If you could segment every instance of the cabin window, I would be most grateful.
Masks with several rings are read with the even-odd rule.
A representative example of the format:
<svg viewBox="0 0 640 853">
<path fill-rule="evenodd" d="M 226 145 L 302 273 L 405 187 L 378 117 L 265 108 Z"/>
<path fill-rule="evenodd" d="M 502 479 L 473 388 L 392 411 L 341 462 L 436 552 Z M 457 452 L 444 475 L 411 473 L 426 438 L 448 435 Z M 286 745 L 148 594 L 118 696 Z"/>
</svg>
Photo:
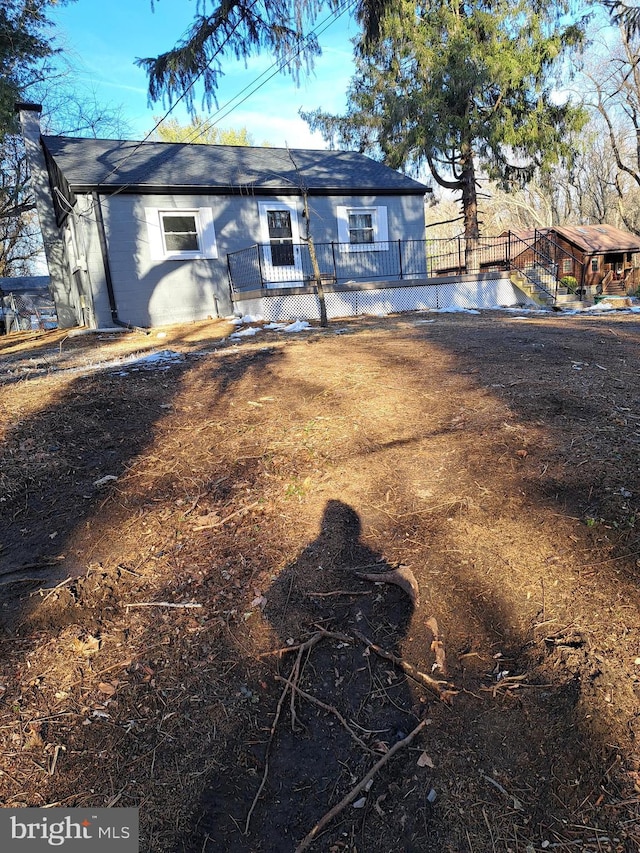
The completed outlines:
<svg viewBox="0 0 640 853">
<path fill-rule="evenodd" d="M 145 214 L 150 253 L 152 260 L 183 260 L 218 257 L 215 232 L 211 208 L 183 209 L 167 209 L 145 208 Z"/>
<path fill-rule="evenodd" d="M 570 258 L 564 258 L 562 262 L 562 274 L 567 275 L 573 273 L 573 260 Z"/>
<path fill-rule="evenodd" d="M 599 269 L 599 259 L 597 258 L 592 258 L 591 263 L 591 271 L 596 273 Z"/>
<path fill-rule="evenodd" d="M 368 251 L 389 251 L 387 210 L 386 206 L 372 206 L 368 207 L 352 206 L 338 206 L 337 211 L 338 239 L 341 252 Z"/>
</svg>

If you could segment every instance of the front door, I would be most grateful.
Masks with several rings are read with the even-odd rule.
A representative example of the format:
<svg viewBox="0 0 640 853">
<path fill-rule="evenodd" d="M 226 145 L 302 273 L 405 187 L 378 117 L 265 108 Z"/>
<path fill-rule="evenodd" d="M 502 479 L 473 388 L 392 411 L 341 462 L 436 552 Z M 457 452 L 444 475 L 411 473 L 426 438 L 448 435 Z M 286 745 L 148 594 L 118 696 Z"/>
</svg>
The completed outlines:
<svg viewBox="0 0 640 853">
<path fill-rule="evenodd" d="M 267 287 L 297 286 L 303 284 L 303 276 L 297 213 L 296 207 L 278 202 L 261 202 L 259 205 L 263 245 L 262 252 L 263 277 Z"/>
</svg>

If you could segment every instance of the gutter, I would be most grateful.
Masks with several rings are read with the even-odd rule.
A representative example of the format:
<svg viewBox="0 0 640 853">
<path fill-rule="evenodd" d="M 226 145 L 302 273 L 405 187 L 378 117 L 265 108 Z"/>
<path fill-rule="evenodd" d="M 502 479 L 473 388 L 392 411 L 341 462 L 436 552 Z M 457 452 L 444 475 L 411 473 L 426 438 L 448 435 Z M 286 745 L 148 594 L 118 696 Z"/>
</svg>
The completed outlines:
<svg viewBox="0 0 640 853">
<path fill-rule="evenodd" d="M 95 208 L 99 240 L 103 265 L 105 273 L 105 279 L 112 321 L 115 326 L 137 331 L 141 331 L 145 334 L 149 334 L 148 330 L 142 329 L 138 327 L 127 323 L 119 319 L 108 253 L 104 220 L 101 204 L 100 197 L 96 191 L 91 193 Z"/>
<path fill-rule="evenodd" d="M 110 194 L 179 195 L 263 196 L 272 197 L 279 195 L 299 196 L 304 193 L 301 189 L 290 184 L 281 187 L 275 186 L 256 186 L 249 184 L 238 186 L 188 185 L 112 184 L 94 184 L 70 183 L 70 191 L 78 193 L 91 193 L 98 191 L 105 196 Z M 401 196 L 405 195 L 418 196 L 428 195 L 430 191 L 427 187 L 394 188 L 355 187 L 322 188 L 310 187 L 307 191 L 310 196 L 337 196 L 341 197 L 362 196 Z"/>
</svg>

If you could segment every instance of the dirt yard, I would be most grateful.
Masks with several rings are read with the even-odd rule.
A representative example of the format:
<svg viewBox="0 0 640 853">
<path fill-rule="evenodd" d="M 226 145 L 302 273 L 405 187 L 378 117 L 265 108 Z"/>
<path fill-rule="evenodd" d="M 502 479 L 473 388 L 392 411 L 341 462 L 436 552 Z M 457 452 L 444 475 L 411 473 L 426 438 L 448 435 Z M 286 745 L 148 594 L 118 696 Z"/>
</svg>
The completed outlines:
<svg viewBox="0 0 640 853">
<path fill-rule="evenodd" d="M 1 586 L 0 793 L 3 806 L 138 806 L 144 853 L 302 853 L 463 853 L 640 851 L 640 469 L 640 316 L 629 313 L 588 314 L 485 312 L 481 315 L 432 313 L 337 322 L 295 334 L 272 330 L 230 341 L 231 324 L 221 320 L 159 332 L 68 336 L 62 331 L 0 338 L 0 582 Z"/>
</svg>

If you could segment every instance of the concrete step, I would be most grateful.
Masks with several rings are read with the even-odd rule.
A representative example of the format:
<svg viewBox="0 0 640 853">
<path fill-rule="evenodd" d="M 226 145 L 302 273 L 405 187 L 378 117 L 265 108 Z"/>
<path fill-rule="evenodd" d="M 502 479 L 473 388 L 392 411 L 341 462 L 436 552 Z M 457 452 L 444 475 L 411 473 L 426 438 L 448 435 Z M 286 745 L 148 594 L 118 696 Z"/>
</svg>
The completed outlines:
<svg viewBox="0 0 640 853">
<path fill-rule="evenodd" d="M 574 299 L 566 301 L 559 302 L 561 301 L 556 302 L 552 307 L 556 310 L 562 311 L 565 310 L 579 310 L 583 309 L 594 303 L 581 300 Z"/>
<path fill-rule="evenodd" d="M 584 301 L 582 300 L 578 300 L 574 293 L 569 293 L 565 288 L 559 288 L 557 293 L 557 297 L 556 301 L 563 304 L 578 301 Z"/>
</svg>

